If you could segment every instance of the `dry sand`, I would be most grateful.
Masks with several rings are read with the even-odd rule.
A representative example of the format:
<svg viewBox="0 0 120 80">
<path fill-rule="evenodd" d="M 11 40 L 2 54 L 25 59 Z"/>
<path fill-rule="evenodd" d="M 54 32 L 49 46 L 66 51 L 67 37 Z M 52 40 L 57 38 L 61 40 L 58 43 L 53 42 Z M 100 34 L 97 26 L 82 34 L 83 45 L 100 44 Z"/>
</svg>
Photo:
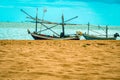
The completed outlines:
<svg viewBox="0 0 120 80">
<path fill-rule="evenodd" d="M 0 43 L 0 80 L 120 80 L 120 41 L 83 41 L 70 41 L 54 40 L 48 41 L 50 40 L 42 41 L 23 41 L 5 40 L 1 40 Z"/>
</svg>

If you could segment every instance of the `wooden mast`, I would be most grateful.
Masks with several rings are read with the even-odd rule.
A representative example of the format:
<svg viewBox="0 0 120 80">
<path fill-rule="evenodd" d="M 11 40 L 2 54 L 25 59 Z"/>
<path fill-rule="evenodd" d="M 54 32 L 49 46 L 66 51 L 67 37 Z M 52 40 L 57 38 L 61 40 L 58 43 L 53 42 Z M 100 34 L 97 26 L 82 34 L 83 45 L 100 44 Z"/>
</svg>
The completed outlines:
<svg viewBox="0 0 120 80">
<path fill-rule="evenodd" d="M 108 26 L 106 24 L 106 38 L 108 38 Z"/>
<path fill-rule="evenodd" d="M 63 38 L 65 33 L 64 30 L 64 15 L 62 13 L 62 30 Z"/>
<path fill-rule="evenodd" d="M 36 10 L 36 23 L 35 32 L 37 32 L 37 26 L 38 14 L 38 7 Z"/>
<path fill-rule="evenodd" d="M 90 23 L 88 21 L 88 36 L 89 34 L 89 29 Z"/>
</svg>

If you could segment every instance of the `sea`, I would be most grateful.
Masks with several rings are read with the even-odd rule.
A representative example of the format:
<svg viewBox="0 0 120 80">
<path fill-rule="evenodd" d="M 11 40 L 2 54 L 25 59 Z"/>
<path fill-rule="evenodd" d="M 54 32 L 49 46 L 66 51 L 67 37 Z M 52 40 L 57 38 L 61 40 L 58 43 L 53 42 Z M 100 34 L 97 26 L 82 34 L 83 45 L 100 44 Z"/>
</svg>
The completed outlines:
<svg viewBox="0 0 120 80">
<path fill-rule="evenodd" d="M 25 22 L 0 22 L 0 40 L 35 40 L 30 36 L 32 35 L 28 34 L 27 30 L 29 29 L 32 32 L 36 31 L 35 30 L 35 23 Z M 65 25 L 65 32 L 66 36 L 68 34 L 76 34 L 76 31 L 79 31 L 83 33 L 88 33 L 88 25 L 86 24 L 79 24 L 75 25 Z M 89 34 L 94 35 L 101 36 L 105 36 L 106 33 L 105 32 L 106 26 L 104 25 L 102 26 L 90 25 L 90 29 Z M 120 35 L 120 27 L 118 26 L 108 26 L 108 31 L 109 37 L 113 36 L 115 33 L 119 33 Z M 59 34 L 62 32 L 62 28 L 61 25 L 59 25 L 53 28 L 51 28 L 53 31 Z M 42 31 L 41 34 L 54 35 L 55 35 L 52 31 L 48 29 L 49 30 Z M 46 29 L 45 27 L 40 24 L 38 24 L 38 31 Z M 56 24 L 45 24 L 46 26 L 51 27 L 55 25 Z M 85 40 L 85 39 L 82 35 L 80 38 L 81 40 Z M 120 37 L 118 37 L 117 40 L 120 40 Z"/>
<path fill-rule="evenodd" d="M 77 32 L 75 31 L 80 31 L 83 33 L 88 33 L 87 28 L 88 21 L 90 24 L 90 30 L 91 28 L 90 34 L 102 36 L 103 35 L 105 35 L 105 29 L 106 25 L 108 26 L 109 30 L 108 32 L 109 36 L 113 36 L 115 33 L 119 33 L 120 34 L 120 10 L 120 2 L 117 0 L 74 0 L 16 0 L 12 1 L 6 0 L 2 0 L 0 3 L 0 40 L 33 40 L 33 38 L 27 33 L 27 29 L 28 29 L 32 32 L 35 31 L 35 23 L 31 23 L 31 21 L 34 21 L 27 16 L 29 15 L 33 17 L 35 18 L 36 17 L 36 13 L 38 13 L 38 18 L 49 21 L 53 22 L 62 23 L 61 18 L 62 14 L 64 16 L 64 20 L 68 22 L 65 23 L 78 24 L 76 25 L 65 25 L 65 34 L 74 34 Z M 51 29 L 53 30 L 59 34 L 60 34 L 62 30 L 60 25 L 53 28 Z M 40 33 L 46 34 L 55 35 L 49 30 L 47 30 Z M 39 24 L 38 26 L 38 30 L 42 30 L 45 29 L 44 27 Z M 54 26 L 54 24 L 45 24 L 49 27 Z M 22 8 L 28 15 L 25 14 L 22 12 L 21 11 Z M 76 16 L 78 16 L 79 17 L 75 19 L 71 19 Z M 83 35 L 82 37 L 81 35 L 81 39 L 84 39 Z M 120 40 L 120 38 L 117 38 L 117 40 Z"/>
</svg>

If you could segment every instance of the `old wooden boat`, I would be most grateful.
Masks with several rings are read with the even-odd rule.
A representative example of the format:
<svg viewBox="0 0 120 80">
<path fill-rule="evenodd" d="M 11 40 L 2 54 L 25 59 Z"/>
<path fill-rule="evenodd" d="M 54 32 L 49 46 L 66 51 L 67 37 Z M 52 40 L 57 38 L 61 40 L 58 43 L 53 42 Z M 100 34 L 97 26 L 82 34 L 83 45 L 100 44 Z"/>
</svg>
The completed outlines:
<svg viewBox="0 0 120 80">
<path fill-rule="evenodd" d="M 83 34 L 83 36 L 84 36 L 86 40 L 116 40 L 119 35 L 120 34 L 116 33 L 115 32 L 114 37 L 104 37 L 92 35 L 87 34 Z"/>
<path fill-rule="evenodd" d="M 76 34 L 74 35 L 69 35 L 62 37 L 54 36 L 42 34 L 34 33 L 30 33 L 32 37 L 36 40 L 79 40 L 78 36 Z M 29 31 L 28 30 L 28 32 L 29 32 Z"/>
<path fill-rule="evenodd" d="M 90 29 L 89 28 L 90 24 L 88 22 L 88 33 L 86 33 L 82 34 L 86 40 L 116 40 L 118 36 L 119 38 L 120 35 L 117 33 L 116 33 L 112 36 L 114 37 L 108 37 L 108 26 L 106 26 L 106 35 L 104 36 L 102 36 L 90 35 L 89 32 Z M 99 27 L 100 27 L 100 26 L 99 25 Z"/>
<path fill-rule="evenodd" d="M 67 35 L 65 34 L 64 25 L 66 25 L 66 23 L 64 22 L 67 22 L 78 17 L 78 16 L 72 18 L 65 21 L 64 21 L 64 16 L 62 15 L 61 19 L 62 17 L 62 23 L 55 23 L 48 21 L 43 21 L 40 19 L 39 19 L 37 15 L 38 15 L 38 11 L 37 9 L 36 18 L 33 17 L 23 10 L 20 11 L 24 12 L 27 16 L 28 15 L 29 18 L 35 21 L 36 25 L 35 27 L 35 31 L 34 32 L 30 32 L 29 28 L 28 30 L 27 30 L 29 34 L 31 34 L 32 37 L 36 40 L 79 40 L 79 36 L 78 35 L 80 34 L 75 33 L 77 34 L 71 34 Z M 54 30 L 50 29 L 57 26 L 57 25 L 61 25 L 62 27 L 62 32 L 58 34 L 58 32 L 57 34 Z M 46 30 L 49 30 L 53 32 L 54 34 L 55 35 L 51 35 L 47 34 L 49 35 L 43 34 L 41 32 Z M 37 24 L 39 23 L 46 28 L 46 29 L 39 31 L 37 29 Z M 49 27 L 45 25 L 46 23 L 49 24 L 49 23 L 52 24 L 52 23 L 56 25 Z"/>
</svg>

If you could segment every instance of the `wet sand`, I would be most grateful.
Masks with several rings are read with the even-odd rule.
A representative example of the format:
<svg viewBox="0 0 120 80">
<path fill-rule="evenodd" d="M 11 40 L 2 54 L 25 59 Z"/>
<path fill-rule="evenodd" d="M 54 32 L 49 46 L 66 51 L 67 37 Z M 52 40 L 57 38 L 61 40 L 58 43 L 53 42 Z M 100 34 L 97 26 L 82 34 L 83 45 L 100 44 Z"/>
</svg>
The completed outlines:
<svg viewBox="0 0 120 80">
<path fill-rule="evenodd" d="M 70 41 L 55 40 L 48 41 L 50 40 L 42 41 L 29 41 L 9 40 L 0 40 L 0 80 L 120 80 L 120 41 L 94 41 L 89 41 L 85 40 L 79 41 Z"/>
</svg>

